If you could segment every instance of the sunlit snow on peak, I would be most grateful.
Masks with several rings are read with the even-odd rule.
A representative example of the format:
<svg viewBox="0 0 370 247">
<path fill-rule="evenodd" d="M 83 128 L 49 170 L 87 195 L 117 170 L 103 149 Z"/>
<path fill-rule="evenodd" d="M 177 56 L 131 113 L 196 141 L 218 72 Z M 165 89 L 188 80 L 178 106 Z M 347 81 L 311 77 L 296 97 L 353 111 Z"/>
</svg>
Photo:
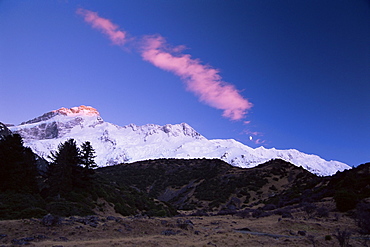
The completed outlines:
<svg viewBox="0 0 370 247">
<path fill-rule="evenodd" d="M 98 111 L 94 108 L 90 106 L 86 106 L 82 105 L 78 107 L 66 108 L 63 107 L 57 110 L 52 111 L 58 113 L 68 116 L 96 116 L 100 115 Z"/>
</svg>

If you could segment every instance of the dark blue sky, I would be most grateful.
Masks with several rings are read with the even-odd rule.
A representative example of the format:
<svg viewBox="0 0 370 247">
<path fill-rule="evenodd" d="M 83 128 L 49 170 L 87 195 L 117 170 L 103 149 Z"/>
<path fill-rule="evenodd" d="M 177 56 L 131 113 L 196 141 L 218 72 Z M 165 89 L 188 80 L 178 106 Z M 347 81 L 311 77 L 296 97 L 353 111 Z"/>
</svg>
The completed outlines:
<svg viewBox="0 0 370 247">
<path fill-rule="evenodd" d="M 370 8 L 367 0 L 332 0 L 322 1 L 288 0 L 220 1 L 216 0 L 170 1 L 151 0 L 119 1 L 19 1 L 2 0 L 0 4 L 0 121 L 17 124 L 51 110 L 82 105 L 91 105 L 99 110 L 104 120 L 120 125 L 132 123 L 140 125 L 149 123 L 160 124 L 187 122 L 207 138 L 232 138 L 252 147 L 263 146 L 281 149 L 294 148 L 307 153 L 316 154 L 326 159 L 338 160 L 353 166 L 370 161 Z M 242 97 L 254 105 L 243 118 L 237 121 L 222 116 L 223 111 L 200 101 L 197 95 L 187 90 L 183 79 L 170 71 L 165 71 L 144 60 L 137 47 L 146 35 L 156 35 L 165 38 L 168 45 L 175 47 L 182 45 L 186 47 L 181 53 L 187 54 L 209 68 L 218 69 L 222 80 L 234 86 Z M 104 34 L 93 28 L 76 11 L 80 8 L 95 12 L 101 17 L 108 19 L 129 35 L 131 42 L 121 46 L 114 45 Z"/>
</svg>

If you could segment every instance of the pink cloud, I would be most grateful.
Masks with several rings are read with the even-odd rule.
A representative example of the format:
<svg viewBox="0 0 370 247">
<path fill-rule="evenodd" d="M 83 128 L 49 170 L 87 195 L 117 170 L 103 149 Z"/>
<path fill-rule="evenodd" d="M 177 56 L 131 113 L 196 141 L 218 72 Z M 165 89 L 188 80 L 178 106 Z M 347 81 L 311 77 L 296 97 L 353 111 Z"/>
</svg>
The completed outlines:
<svg viewBox="0 0 370 247">
<path fill-rule="evenodd" d="M 246 113 L 253 105 L 247 100 L 242 97 L 237 89 L 232 85 L 223 81 L 219 73 L 219 71 L 207 65 L 203 65 L 200 60 L 191 58 L 190 54 L 181 54 L 182 47 L 169 48 L 163 37 L 158 35 L 156 36 L 148 36 L 144 38 L 144 44 L 141 53 L 143 59 L 162 69 L 169 71 L 181 77 L 185 83 L 188 90 L 194 93 L 199 97 L 201 101 L 217 109 L 223 110 L 223 116 L 232 120 L 239 120 L 245 117 Z"/>
<path fill-rule="evenodd" d="M 92 27 L 99 30 L 108 36 L 112 43 L 116 45 L 123 45 L 126 41 L 126 32 L 118 30 L 119 27 L 111 22 L 110 20 L 103 18 L 99 17 L 97 13 L 82 8 L 78 8 L 80 9 L 77 9 L 76 13 L 83 16 L 85 21 L 86 22 L 92 25 Z"/>
<path fill-rule="evenodd" d="M 257 144 L 263 144 L 267 141 L 264 140 L 258 139 L 254 141 L 256 145 Z"/>
<path fill-rule="evenodd" d="M 255 131 L 245 130 L 244 129 L 243 134 L 244 134 L 256 136 L 263 136 L 263 133 Z"/>
<path fill-rule="evenodd" d="M 184 46 L 169 47 L 162 36 L 145 36 L 141 45 L 140 52 L 143 59 L 151 63 L 157 67 L 171 72 L 178 76 L 185 82 L 187 89 L 199 97 L 200 101 L 205 103 L 217 109 L 223 110 L 223 116 L 232 120 L 239 120 L 244 118 L 247 113 L 247 111 L 254 105 L 242 97 L 237 89 L 232 85 L 223 81 L 218 70 L 207 65 L 201 64 L 200 60 L 191 58 L 190 54 L 182 54 Z M 107 19 L 99 17 L 97 13 L 85 9 L 79 8 L 77 11 L 78 14 L 84 17 L 85 22 L 91 24 L 93 28 L 97 29 L 108 36 L 114 45 L 123 45 L 128 42 L 127 33 L 119 30 L 119 27 Z"/>
</svg>

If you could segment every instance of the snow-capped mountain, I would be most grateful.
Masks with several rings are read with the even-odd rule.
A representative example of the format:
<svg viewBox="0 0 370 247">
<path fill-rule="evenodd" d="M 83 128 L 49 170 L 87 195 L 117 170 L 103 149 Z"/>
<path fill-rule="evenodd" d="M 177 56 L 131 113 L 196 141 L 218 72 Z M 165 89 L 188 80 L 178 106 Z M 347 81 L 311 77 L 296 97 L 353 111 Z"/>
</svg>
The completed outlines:
<svg viewBox="0 0 370 247">
<path fill-rule="evenodd" d="M 275 158 L 279 158 L 304 168 L 313 173 L 323 176 L 331 175 L 346 169 L 350 169 L 349 165 L 336 161 L 327 161 L 316 155 L 305 154 L 294 149 L 284 150 L 268 149 L 261 147 L 254 149 L 232 139 L 226 140 L 220 139 L 208 140 L 186 123 L 177 124 L 173 125 L 169 124 L 162 126 L 151 124 L 140 126 L 132 124 L 121 127 L 104 121 L 97 110 L 91 107 L 81 106 L 68 109 L 64 108 L 52 111 L 34 119 L 24 122 L 17 126 L 10 127 L 11 131 L 18 133 L 22 136 L 26 145 L 39 155 L 47 158 L 51 151 L 57 150 L 58 145 L 68 139 L 73 138 L 80 144 L 89 140 L 96 152 L 96 163 L 100 166 L 104 166 L 158 158 L 219 158 L 234 166 L 245 168 L 250 168 Z"/>
</svg>

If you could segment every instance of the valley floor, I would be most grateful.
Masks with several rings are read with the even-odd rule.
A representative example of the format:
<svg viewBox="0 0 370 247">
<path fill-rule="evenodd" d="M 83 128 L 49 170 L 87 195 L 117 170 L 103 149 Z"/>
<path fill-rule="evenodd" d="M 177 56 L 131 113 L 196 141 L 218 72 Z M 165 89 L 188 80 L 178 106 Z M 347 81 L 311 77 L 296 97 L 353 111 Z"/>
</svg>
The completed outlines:
<svg viewBox="0 0 370 247">
<path fill-rule="evenodd" d="M 0 221 L 0 246 L 15 246 L 25 244 L 32 246 L 144 246 L 193 246 L 197 247 L 210 246 L 333 246 L 340 246 L 338 241 L 334 236 L 337 228 L 353 232 L 350 241 L 351 246 L 366 246 L 364 240 L 356 233 L 357 229 L 354 221 L 345 216 L 322 219 L 312 219 L 306 220 L 302 218 L 282 219 L 275 215 L 259 219 L 249 218 L 242 218 L 228 215 L 221 216 L 190 217 L 190 216 L 166 218 L 149 218 L 93 216 L 89 218 L 77 217 L 64 218 L 60 224 L 55 226 L 44 226 L 39 219 L 32 219 L 5 221 Z"/>
</svg>

